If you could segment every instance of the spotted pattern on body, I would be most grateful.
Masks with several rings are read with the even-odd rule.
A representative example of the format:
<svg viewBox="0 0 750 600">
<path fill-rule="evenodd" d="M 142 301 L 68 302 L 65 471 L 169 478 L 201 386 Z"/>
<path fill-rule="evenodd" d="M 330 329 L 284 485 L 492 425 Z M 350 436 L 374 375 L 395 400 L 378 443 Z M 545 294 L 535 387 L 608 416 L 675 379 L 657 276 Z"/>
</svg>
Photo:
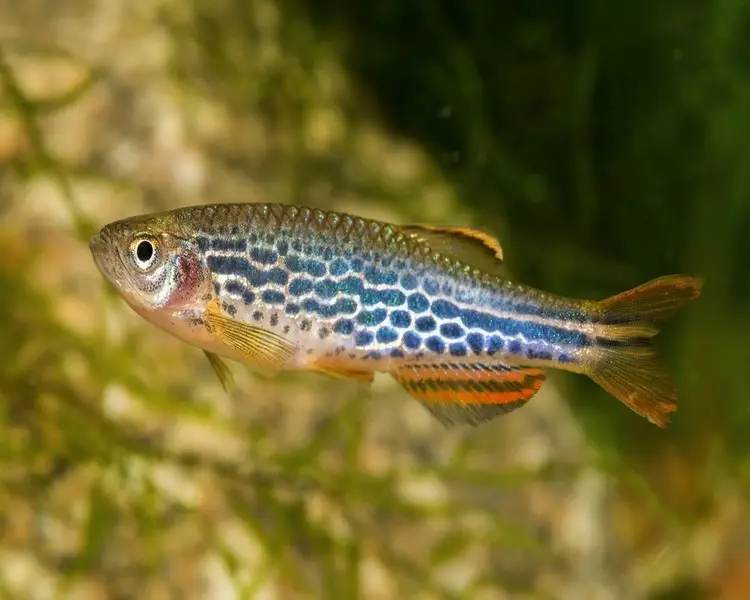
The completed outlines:
<svg viewBox="0 0 750 600">
<path fill-rule="evenodd" d="M 214 279 L 215 292 L 237 319 L 246 316 L 284 334 L 300 346 L 314 345 L 326 357 L 348 354 L 349 358 L 373 362 L 418 361 L 445 356 L 455 359 L 514 357 L 519 359 L 566 362 L 591 343 L 586 334 L 564 322 L 579 317 L 574 306 L 555 311 L 522 297 L 521 291 L 509 287 L 507 295 L 497 294 L 497 281 L 477 279 L 454 265 L 430 262 L 429 257 L 415 255 L 408 239 L 394 228 L 384 228 L 360 219 L 344 217 L 351 234 L 344 240 L 333 230 L 318 231 L 309 224 L 332 218 L 322 211 L 311 211 L 306 227 L 283 226 L 283 217 L 276 228 L 248 232 L 206 228 L 196 239 Z M 373 250 L 361 250 L 350 243 L 358 236 L 376 237 Z M 559 320 L 561 325 L 548 324 L 545 320 Z"/>
</svg>

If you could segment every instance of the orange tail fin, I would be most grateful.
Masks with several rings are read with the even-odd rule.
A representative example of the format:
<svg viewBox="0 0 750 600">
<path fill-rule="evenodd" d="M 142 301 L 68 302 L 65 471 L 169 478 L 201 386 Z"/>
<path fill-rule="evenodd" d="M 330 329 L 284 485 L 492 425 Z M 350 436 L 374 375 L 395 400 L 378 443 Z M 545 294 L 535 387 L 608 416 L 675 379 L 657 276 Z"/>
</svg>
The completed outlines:
<svg viewBox="0 0 750 600">
<path fill-rule="evenodd" d="M 701 283 L 698 279 L 680 275 L 671 275 L 656 279 L 598 303 L 597 326 L 597 356 L 588 375 L 607 391 L 615 396 L 634 411 L 660 427 L 666 427 L 670 413 L 676 410 L 676 390 L 666 367 L 657 354 L 651 339 L 657 334 L 664 322 L 686 303 L 700 295 Z"/>
</svg>

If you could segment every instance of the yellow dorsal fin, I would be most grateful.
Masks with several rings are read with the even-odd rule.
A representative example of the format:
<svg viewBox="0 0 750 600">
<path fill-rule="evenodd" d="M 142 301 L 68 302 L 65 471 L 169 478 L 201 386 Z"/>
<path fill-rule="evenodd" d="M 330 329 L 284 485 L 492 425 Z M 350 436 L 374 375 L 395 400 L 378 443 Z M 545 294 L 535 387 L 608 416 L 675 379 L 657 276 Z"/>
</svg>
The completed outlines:
<svg viewBox="0 0 750 600">
<path fill-rule="evenodd" d="M 217 300 L 213 300 L 207 307 L 204 313 L 204 318 L 212 333 L 225 344 L 242 354 L 246 361 L 253 365 L 262 367 L 268 372 L 277 373 L 294 354 L 294 346 L 284 338 L 270 331 L 242 322 L 223 314 Z"/>
<path fill-rule="evenodd" d="M 444 255 L 452 257 L 481 270 L 494 275 L 502 275 L 503 263 L 503 251 L 498 239 L 484 232 L 466 227 L 454 227 L 414 224 L 414 225 L 401 226 L 405 233 L 410 234 L 423 241 L 432 249 Z"/>
<path fill-rule="evenodd" d="M 392 376 L 402 385 L 411 396 L 418 400 L 446 427 L 458 424 L 478 425 L 521 407 L 537 393 L 545 379 L 545 373 L 541 369 L 499 365 L 434 363 L 403 366 L 392 372 Z"/>
<path fill-rule="evenodd" d="M 213 369 L 220 381 L 225 391 L 228 391 L 234 387 L 234 378 L 229 368 L 223 360 L 216 354 L 203 350 L 204 353 Z"/>
</svg>

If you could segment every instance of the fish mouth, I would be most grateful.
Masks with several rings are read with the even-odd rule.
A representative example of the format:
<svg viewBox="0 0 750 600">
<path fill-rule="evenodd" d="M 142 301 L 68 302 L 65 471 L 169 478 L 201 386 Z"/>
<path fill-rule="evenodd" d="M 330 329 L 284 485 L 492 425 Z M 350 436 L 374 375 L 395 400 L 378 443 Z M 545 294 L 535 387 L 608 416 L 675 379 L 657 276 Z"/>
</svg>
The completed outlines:
<svg viewBox="0 0 750 600">
<path fill-rule="evenodd" d="M 115 246 L 105 230 L 101 230 L 98 234 L 91 237 L 89 241 L 89 247 L 95 264 L 104 277 L 112 283 L 119 287 L 121 278 L 118 275 L 118 263 L 120 259 Z"/>
<path fill-rule="evenodd" d="M 100 233 L 91 237 L 89 241 L 89 248 L 96 266 L 103 274 L 107 275 L 108 271 L 104 263 L 104 256 L 109 245 L 105 240 L 101 232 Z"/>
<path fill-rule="evenodd" d="M 89 248 L 92 255 L 95 261 L 97 258 L 97 247 L 99 243 L 99 236 L 98 234 L 91 237 L 89 241 Z"/>
</svg>

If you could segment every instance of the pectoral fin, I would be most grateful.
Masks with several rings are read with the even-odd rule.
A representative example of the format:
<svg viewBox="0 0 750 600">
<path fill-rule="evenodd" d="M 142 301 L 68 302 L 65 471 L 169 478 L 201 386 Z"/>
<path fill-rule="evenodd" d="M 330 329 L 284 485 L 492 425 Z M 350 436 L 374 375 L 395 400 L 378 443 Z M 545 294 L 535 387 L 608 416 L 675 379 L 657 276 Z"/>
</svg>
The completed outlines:
<svg viewBox="0 0 750 600">
<path fill-rule="evenodd" d="M 278 334 L 237 320 L 222 313 L 218 301 L 214 300 L 209 305 L 204 313 L 204 318 L 212 333 L 225 344 L 241 353 L 248 363 L 264 368 L 268 372 L 274 373 L 279 371 L 288 360 L 293 356 L 295 348 L 292 344 Z"/>
</svg>

